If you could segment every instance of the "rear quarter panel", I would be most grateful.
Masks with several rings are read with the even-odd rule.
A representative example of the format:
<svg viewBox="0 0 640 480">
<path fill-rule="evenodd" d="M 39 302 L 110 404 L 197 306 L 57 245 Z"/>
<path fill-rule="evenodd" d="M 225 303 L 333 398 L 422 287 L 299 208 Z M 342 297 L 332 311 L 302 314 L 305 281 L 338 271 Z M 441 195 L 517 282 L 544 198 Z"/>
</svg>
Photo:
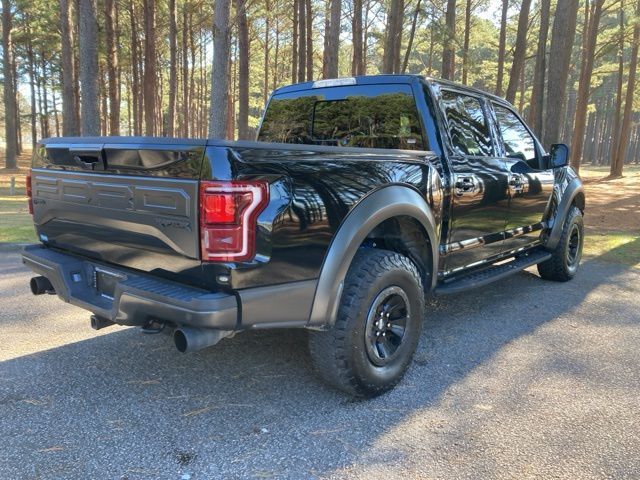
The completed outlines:
<svg viewBox="0 0 640 480">
<path fill-rule="evenodd" d="M 399 184 L 417 190 L 431 207 L 438 226 L 441 220 L 442 203 L 441 190 L 442 167 L 439 158 L 430 152 L 375 151 L 352 148 L 323 148 L 313 147 L 306 149 L 283 144 L 251 143 L 236 143 L 229 146 L 209 146 L 205 157 L 210 163 L 206 165 L 202 177 L 216 180 L 239 179 L 266 179 L 271 183 L 269 207 L 259 216 L 258 254 L 252 263 L 228 265 L 233 288 L 244 288 L 317 278 L 332 240 L 347 214 L 365 197 L 376 190 L 392 184 Z M 221 269 L 220 265 L 210 264 L 213 274 Z"/>
</svg>

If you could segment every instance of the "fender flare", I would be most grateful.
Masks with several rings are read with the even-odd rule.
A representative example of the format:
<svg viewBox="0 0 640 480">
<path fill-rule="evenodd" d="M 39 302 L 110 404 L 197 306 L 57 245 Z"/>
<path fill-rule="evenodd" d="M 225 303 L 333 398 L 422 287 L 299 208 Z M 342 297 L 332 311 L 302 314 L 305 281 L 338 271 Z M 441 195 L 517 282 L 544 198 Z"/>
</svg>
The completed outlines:
<svg viewBox="0 0 640 480">
<path fill-rule="evenodd" d="M 569 183 L 563 192 L 560 202 L 556 210 L 556 214 L 553 221 L 553 225 L 545 246 L 549 250 L 554 250 L 557 246 L 561 237 L 565 220 L 573 203 L 577 196 L 581 194 L 584 195 L 584 188 L 579 178 L 575 178 L 569 182 Z"/>
<path fill-rule="evenodd" d="M 334 324 L 347 271 L 359 247 L 369 233 L 378 225 L 384 221 L 397 216 L 408 216 L 418 221 L 426 231 L 431 246 L 432 266 L 432 285 L 424 286 L 430 290 L 434 288 L 437 277 L 438 253 L 437 231 L 434 216 L 425 200 L 417 191 L 404 186 L 392 185 L 375 191 L 367 196 L 350 211 L 334 236 L 323 263 L 318 281 L 307 327 L 321 329 Z"/>
</svg>

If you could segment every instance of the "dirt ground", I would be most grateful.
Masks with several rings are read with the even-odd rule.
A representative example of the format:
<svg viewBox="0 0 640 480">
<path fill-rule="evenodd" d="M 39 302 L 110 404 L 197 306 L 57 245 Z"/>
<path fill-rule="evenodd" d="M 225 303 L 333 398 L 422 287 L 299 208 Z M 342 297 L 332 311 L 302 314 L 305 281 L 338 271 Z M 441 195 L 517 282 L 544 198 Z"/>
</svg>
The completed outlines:
<svg viewBox="0 0 640 480">
<path fill-rule="evenodd" d="M 590 229 L 603 232 L 610 231 L 622 231 L 640 234 L 640 165 L 627 166 L 623 178 L 608 181 L 608 167 L 593 167 L 588 165 L 583 167 L 581 175 L 585 185 L 588 209 L 588 213 L 585 217 L 586 226 Z"/>
</svg>

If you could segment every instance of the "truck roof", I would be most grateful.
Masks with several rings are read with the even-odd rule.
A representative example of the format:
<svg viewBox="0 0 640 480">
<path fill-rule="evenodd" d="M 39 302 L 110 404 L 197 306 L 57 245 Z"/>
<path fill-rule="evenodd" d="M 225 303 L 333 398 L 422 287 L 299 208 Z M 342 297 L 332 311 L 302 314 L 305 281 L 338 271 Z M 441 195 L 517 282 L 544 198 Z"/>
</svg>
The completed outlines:
<svg viewBox="0 0 640 480">
<path fill-rule="evenodd" d="M 314 81 L 303 82 L 280 87 L 274 90 L 272 94 L 290 93 L 300 91 L 313 89 L 315 83 L 317 88 L 320 86 L 344 86 L 343 81 L 353 79 L 351 85 L 369 85 L 382 83 L 395 84 L 407 84 L 412 83 L 416 78 L 433 84 L 451 87 L 487 97 L 499 103 L 508 104 L 506 100 L 493 94 L 477 88 L 468 86 L 460 83 L 442 79 L 415 74 L 381 74 L 379 75 L 370 75 L 329 79 L 320 81 L 325 83 L 321 85 L 317 85 Z"/>
<path fill-rule="evenodd" d="M 161 145 L 185 145 L 202 146 L 206 144 L 206 140 L 194 138 L 154 137 L 146 136 L 98 136 L 88 137 L 51 137 L 41 139 L 39 143 L 48 145 L 65 146 L 72 145 L 76 147 L 84 145 L 103 145 L 125 144 L 129 146 L 134 145 L 146 146 Z"/>
</svg>

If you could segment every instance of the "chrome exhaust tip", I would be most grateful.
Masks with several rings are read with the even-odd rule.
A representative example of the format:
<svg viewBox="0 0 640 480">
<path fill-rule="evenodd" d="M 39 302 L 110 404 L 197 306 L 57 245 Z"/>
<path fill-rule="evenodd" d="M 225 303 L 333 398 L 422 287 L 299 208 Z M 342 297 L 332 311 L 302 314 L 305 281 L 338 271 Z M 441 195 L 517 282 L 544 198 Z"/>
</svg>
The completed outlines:
<svg viewBox="0 0 640 480">
<path fill-rule="evenodd" d="M 182 353 L 188 353 L 197 351 L 216 344 L 223 338 L 230 336 L 234 332 L 223 330 L 207 329 L 203 329 L 187 327 L 178 327 L 174 332 L 173 337 L 175 345 L 178 351 Z"/>
</svg>

